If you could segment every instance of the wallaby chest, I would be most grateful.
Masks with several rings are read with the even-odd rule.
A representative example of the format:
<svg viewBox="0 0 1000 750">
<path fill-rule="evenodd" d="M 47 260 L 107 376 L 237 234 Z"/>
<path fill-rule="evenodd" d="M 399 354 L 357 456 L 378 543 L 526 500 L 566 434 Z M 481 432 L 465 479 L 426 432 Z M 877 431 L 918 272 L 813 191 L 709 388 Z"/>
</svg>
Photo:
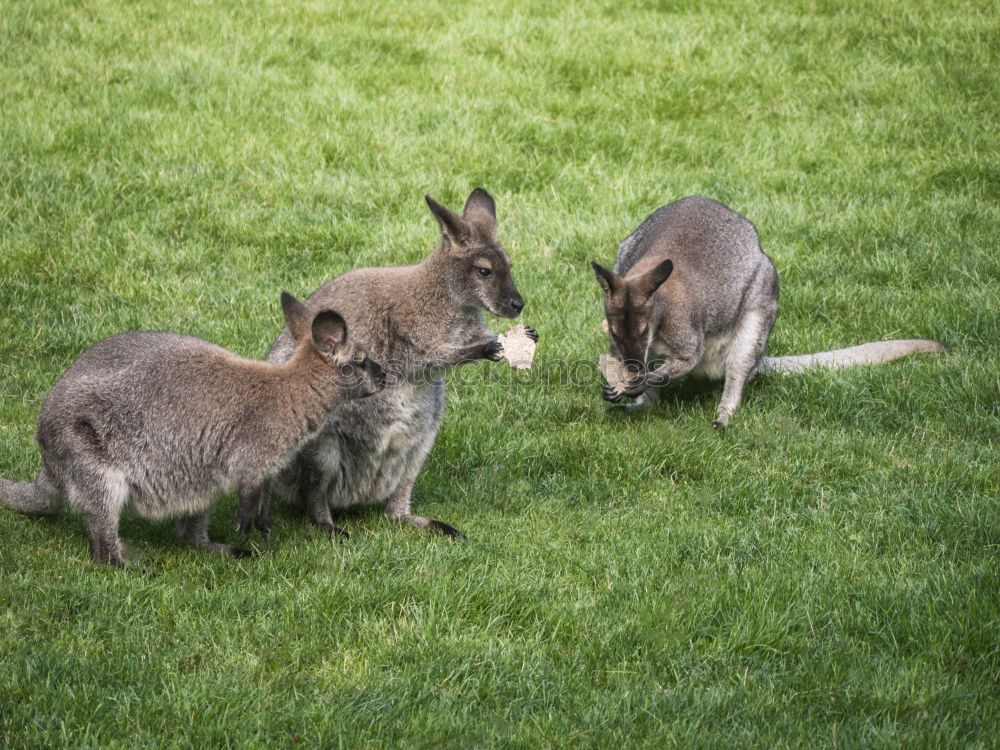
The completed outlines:
<svg viewBox="0 0 1000 750">
<path fill-rule="evenodd" d="M 422 461 L 434 438 L 443 415 L 444 401 L 444 385 L 442 381 L 433 381 L 425 384 L 402 383 L 362 402 L 351 402 L 338 408 L 316 444 L 319 462 L 327 468 L 331 481 L 326 496 L 331 507 L 347 507 L 382 503 L 391 495 L 416 462 Z"/>
</svg>

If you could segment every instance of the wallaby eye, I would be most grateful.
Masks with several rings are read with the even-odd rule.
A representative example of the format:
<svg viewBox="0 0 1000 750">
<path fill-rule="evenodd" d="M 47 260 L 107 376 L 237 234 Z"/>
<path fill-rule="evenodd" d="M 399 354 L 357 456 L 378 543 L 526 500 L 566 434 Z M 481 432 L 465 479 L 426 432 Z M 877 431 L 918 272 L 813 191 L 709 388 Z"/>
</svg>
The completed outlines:
<svg viewBox="0 0 1000 750">
<path fill-rule="evenodd" d="M 476 272 L 479 276 L 484 278 L 488 277 L 492 274 L 492 270 L 488 268 L 484 267 L 475 267 Z"/>
<path fill-rule="evenodd" d="M 645 338 L 647 335 L 649 331 L 649 326 L 647 325 L 645 326 L 644 326 L 640 334 L 640 338 Z"/>
</svg>

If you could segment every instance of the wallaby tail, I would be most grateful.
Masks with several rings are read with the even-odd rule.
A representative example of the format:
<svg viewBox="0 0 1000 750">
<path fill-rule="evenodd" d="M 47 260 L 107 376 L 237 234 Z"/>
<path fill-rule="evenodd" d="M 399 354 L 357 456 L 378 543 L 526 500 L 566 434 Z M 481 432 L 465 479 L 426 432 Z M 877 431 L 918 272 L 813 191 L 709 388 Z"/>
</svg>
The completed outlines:
<svg viewBox="0 0 1000 750">
<path fill-rule="evenodd" d="M 943 352 L 947 350 L 945 346 L 939 342 L 927 339 L 907 339 L 867 343 L 847 348 L 810 354 L 775 357 L 763 357 L 758 371 L 763 374 L 776 373 L 795 373 L 814 368 L 838 368 L 866 364 L 879 364 L 912 354 L 923 353 Z"/>
<path fill-rule="evenodd" d="M 60 493 L 51 484 L 43 468 L 35 482 L 28 483 L 14 482 L 0 478 L 0 505 L 5 506 L 24 513 L 36 515 L 46 515 L 56 513 L 64 504 L 64 500 Z"/>
</svg>

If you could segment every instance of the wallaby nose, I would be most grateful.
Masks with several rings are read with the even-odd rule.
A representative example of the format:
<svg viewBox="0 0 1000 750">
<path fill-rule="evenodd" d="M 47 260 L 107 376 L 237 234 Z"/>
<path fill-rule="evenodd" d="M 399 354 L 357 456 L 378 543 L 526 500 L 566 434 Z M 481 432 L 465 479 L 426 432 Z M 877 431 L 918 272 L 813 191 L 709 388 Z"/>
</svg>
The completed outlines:
<svg viewBox="0 0 1000 750">
<path fill-rule="evenodd" d="M 510 300 L 510 305 L 515 313 L 520 313 L 523 308 L 524 308 L 525 304 L 524 300 L 518 295 Z"/>
</svg>

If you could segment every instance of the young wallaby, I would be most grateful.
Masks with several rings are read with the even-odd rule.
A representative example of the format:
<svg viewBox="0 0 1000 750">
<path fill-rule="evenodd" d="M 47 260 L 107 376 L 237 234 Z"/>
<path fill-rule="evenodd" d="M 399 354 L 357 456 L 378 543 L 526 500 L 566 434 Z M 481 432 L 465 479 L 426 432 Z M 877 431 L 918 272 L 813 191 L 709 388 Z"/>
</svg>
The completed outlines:
<svg viewBox="0 0 1000 750">
<path fill-rule="evenodd" d="M 656 392 L 650 388 L 690 373 L 725 382 L 713 427 L 724 428 L 740 403 L 745 383 L 757 372 L 792 372 L 814 367 L 836 367 L 884 362 L 913 353 L 945 351 L 941 343 L 924 339 L 883 341 L 815 354 L 771 358 L 762 356 L 778 311 L 779 282 L 775 266 L 760 247 L 757 233 L 750 221 L 718 202 L 694 195 L 659 208 L 619 245 L 613 272 L 592 262 L 604 299 L 611 354 L 622 360 L 634 375 L 622 391 L 606 384 L 603 398 L 616 403 L 624 396 L 637 397 L 636 405 L 646 405 Z"/>
<path fill-rule="evenodd" d="M 356 269 L 339 276 L 316 290 L 305 303 L 311 311 L 336 304 L 357 340 L 390 372 L 387 388 L 370 399 L 338 405 L 320 433 L 304 445 L 295 460 L 276 476 L 271 486 L 286 501 L 303 509 L 309 519 L 334 537 L 348 535 L 333 524 L 331 510 L 371 504 L 384 504 L 384 513 L 393 520 L 453 536 L 462 536 L 453 526 L 411 513 L 412 487 L 433 444 L 444 414 L 444 371 L 463 363 L 481 359 L 498 361 L 502 348 L 495 335 L 484 326 L 483 309 L 503 318 L 516 319 L 525 305 L 510 275 L 510 260 L 496 238 L 496 210 L 493 198 L 481 187 L 470 194 L 460 216 L 426 196 L 426 202 L 438 221 L 442 235 L 439 246 L 418 265 Z M 287 329 L 274 342 L 267 359 L 279 363 L 292 355 L 294 343 Z"/>
<path fill-rule="evenodd" d="M 49 391 L 40 411 L 36 434 L 43 465 L 35 482 L 22 484 L 0 479 L 0 504 L 30 514 L 50 514 L 67 504 L 83 513 L 88 526 L 94 561 L 120 566 L 125 561 L 118 531 L 120 513 L 127 508 L 147 518 L 178 517 L 177 535 L 194 546 L 239 557 L 250 553 L 243 548 L 211 542 L 207 534 L 211 511 L 219 496 L 236 489 L 243 503 L 254 506 L 261 484 L 308 436 L 319 429 L 332 409 L 346 399 L 370 395 L 383 387 L 386 374 L 347 338 L 347 327 L 339 314 L 330 310 L 312 311 L 286 292 L 280 297 L 293 352 L 285 364 L 248 360 L 211 343 L 192 337 L 166 332 L 126 332 L 102 340 L 83 353 Z"/>
</svg>

